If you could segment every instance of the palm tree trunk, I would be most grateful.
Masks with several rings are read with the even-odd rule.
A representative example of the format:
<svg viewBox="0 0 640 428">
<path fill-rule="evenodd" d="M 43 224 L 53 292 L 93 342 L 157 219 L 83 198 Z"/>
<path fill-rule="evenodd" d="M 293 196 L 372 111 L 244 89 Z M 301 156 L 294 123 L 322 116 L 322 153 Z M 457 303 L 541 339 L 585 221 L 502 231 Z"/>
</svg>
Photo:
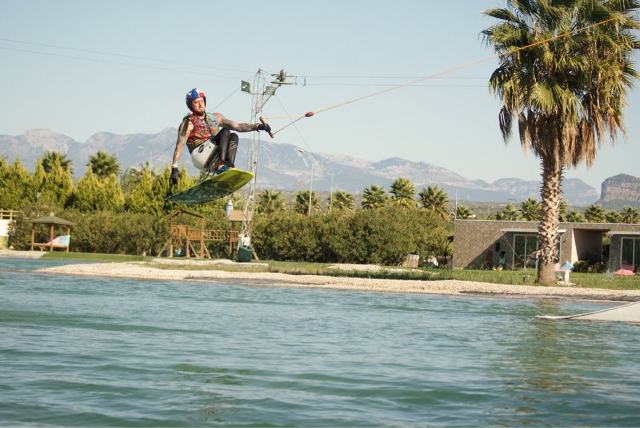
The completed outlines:
<svg viewBox="0 0 640 428">
<path fill-rule="evenodd" d="M 563 166 L 557 153 L 553 153 L 542 157 L 542 184 L 541 188 L 542 208 L 542 213 L 540 222 L 538 228 L 538 248 L 539 252 L 537 278 L 537 283 L 541 285 L 556 285 L 555 271 L 554 267 L 558 259 L 559 225 L 559 216 L 561 196 L 561 184 L 563 176 Z"/>
</svg>

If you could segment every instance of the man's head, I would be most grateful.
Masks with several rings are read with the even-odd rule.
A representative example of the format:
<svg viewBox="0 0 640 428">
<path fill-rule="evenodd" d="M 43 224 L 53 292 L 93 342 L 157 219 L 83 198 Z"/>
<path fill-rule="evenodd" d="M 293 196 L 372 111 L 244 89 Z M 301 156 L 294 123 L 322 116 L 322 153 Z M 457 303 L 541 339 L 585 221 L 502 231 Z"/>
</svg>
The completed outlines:
<svg viewBox="0 0 640 428">
<path fill-rule="evenodd" d="M 186 93 L 186 104 L 189 109 L 193 112 L 197 114 L 204 114 L 206 106 L 206 97 L 205 92 L 199 89 L 195 88 Z"/>
</svg>

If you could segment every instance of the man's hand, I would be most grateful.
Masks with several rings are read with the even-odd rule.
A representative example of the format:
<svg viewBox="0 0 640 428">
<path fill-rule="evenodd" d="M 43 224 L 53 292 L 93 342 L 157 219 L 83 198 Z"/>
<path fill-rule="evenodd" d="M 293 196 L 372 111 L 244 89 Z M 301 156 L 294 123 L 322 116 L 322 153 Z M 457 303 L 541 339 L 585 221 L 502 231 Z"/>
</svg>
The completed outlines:
<svg viewBox="0 0 640 428">
<path fill-rule="evenodd" d="M 180 177 L 180 172 L 178 168 L 174 166 L 172 166 L 170 178 L 170 184 L 176 186 Z"/>
<path fill-rule="evenodd" d="M 257 130 L 260 131 L 264 131 L 268 133 L 271 133 L 271 128 L 269 124 L 265 123 L 261 123 L 257 124 Z"/>
</svg>

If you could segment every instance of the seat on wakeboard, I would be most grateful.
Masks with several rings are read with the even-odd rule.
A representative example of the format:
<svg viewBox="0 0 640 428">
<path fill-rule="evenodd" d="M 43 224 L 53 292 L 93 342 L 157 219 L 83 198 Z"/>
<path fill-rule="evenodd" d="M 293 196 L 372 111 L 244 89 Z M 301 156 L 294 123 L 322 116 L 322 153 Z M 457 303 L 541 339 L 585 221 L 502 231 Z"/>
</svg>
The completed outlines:
<svg viewBox="0 0 640 428">
<path fill-rule="evenodd" d="M 203 204 L 226 196 L 238 190 L 248 183 L 255 175 L 250 172 L 234 168 L 217 175 L 209 177 L 192 187 L 188 189 L 165 198 L 169 201 L 184 204 Z"/>
</svg>

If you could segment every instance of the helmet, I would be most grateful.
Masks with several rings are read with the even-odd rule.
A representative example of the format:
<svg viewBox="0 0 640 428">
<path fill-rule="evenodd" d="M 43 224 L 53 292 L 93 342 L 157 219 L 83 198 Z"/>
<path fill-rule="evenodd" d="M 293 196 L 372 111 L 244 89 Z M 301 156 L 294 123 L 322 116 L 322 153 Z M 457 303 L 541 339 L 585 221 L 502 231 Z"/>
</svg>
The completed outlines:
<svg viewBox="0 0 640 428">
<path fill-rule="evenodd" d="M 206 107 L 206 97 L 205 92 L 197 88 L 195 88 L 191 90 L 186 94 L 186 104 L 189 109 L 192 110 L 192 102 L 196 99 L 200 97 L 202 97 L 204 101 Z"/>
</svg>

